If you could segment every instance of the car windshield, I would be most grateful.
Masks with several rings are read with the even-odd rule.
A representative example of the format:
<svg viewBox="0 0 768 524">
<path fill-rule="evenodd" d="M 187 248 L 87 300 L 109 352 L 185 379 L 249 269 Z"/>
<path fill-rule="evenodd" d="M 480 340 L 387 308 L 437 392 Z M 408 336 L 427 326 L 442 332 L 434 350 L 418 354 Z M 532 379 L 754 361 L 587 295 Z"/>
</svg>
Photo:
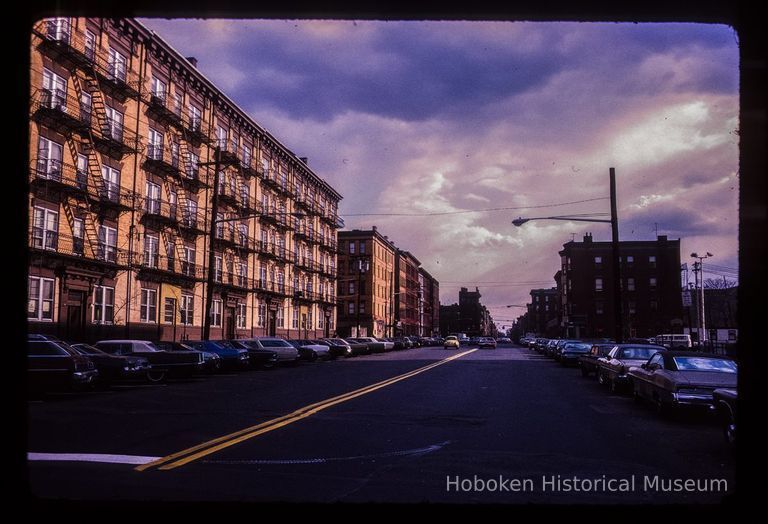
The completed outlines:
<svg viewBox="0 0 768 524">
<path fill-rule="evenodd" d="M 563 348 L 566 350 L 574 351 L 579 352 L 586 352 L 590 350 L 591 348 L 592 347 L 587 344 L 568 344 Z"/>
<path fill-rule="evenodd" d="M 349 344 L 345 341 L 341 339 L 327 339 L 325 340 L 334 344 L 341 345 L 347 345 Z"/>
<path fill-rule="evenodd" d="M 449 336 L 444 340 L 458 340 L 457 337 L 453 336 Z"/>
<path fill-rule="evenodd" d="M 620 358 L 631 360 L 646 360 L 664 348 L 660 348 L 651 346 L 646 346 L 644 347 L 629 347 L 621 349 Z"/>
<path fill-rule="evenodd" d="M 154 343 L 151 342 L 147 342 L 143 345 L 151 351 L 155 352 L 158 351 L 162 351 L 161 349 L 157 347 Z M 147 352 L 144 348 L 142 351 Z"/>
<path fill-rule="evenodd" d="M 89 355 L 104 355 L 106 354 L 99 349 L 87 344 L 77 344 L 72 346 L 70 346 L 78 352 L 82 354 Z"/>
<path fill-rule="evenodd" d="M 726 359 L 702 357 L 674 357 L 673 359 L 678 370 L 681 371 L 707 371 L 733 373 L 737 373 L 737 365 L 735 361 Z"/>
<path fill-rule="evenodd" d="M 280 339 L 263 339 L 259 341 L 263 347 L 294 347 L 290 343 L 284 340 Z"/>
</svg>

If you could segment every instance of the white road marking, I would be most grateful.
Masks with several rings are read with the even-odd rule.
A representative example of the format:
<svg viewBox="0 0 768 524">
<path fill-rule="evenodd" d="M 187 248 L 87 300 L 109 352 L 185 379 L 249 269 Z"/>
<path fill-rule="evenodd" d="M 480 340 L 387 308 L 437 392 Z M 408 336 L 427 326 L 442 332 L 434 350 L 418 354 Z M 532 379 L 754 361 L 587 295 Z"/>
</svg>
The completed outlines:
<svg viewBox="0 0 768 524">
<path fill-rule="evenodd" d="M 39 453 L 29 452 L 27 456 L 28 461 L 63 461 L 86 462 L 111 463 L 138 465 L 145 464 L 156 460 L 161 457 L 139 456 L 127 455 L 105 454 L 64 453 Z"/>
</svg>

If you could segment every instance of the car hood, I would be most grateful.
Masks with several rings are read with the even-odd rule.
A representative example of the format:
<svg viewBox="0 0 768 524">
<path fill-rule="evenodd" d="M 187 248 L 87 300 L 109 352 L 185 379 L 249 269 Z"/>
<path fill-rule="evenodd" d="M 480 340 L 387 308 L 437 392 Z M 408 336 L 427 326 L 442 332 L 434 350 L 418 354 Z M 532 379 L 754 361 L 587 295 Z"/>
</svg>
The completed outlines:
<svg viewBox="0 0 768 524">
<path fill-rule="evenodd" d="M 618 360 L 619 363 L 626 367 L 639 367 L 648 362 L 648 361 L 647 357 L 643 359 L 624 359 Z"/>
<path fill-rule="evenodd" d="M 671 373 L 679 386 L 698 386 L 710 388 L 735 388 L 737 384 L 737 374 L 733 373 L 706 371 L 678 371 Z"/>
</svg>

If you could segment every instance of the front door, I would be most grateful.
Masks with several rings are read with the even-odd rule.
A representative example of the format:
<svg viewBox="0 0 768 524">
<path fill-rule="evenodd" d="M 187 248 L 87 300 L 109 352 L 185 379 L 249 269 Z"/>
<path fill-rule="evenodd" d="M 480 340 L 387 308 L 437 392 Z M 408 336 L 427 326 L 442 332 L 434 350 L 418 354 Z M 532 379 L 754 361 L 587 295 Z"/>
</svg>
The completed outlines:
<svg viewBox="0 0 768 524">
<path fill-rule="evenodd" d="M 225 321 L 225 333 L 227 339 L 235 339 L 235 309 L 231 307 L 226 308 Z"/>
<path fill-rule="evenodd" d="M 267 335 L 270 336 L 276 336 L 276 311 L 270 309 L 268 310 Z"/>
<path fill-rule="evenodd" d="M 74 290 L 69 290 L 67 296 L 66 324 L 64 329 L 66 339 L 75 342 L 83 340 L 84 329 L 86 296 L 84 291 Z"/>
</svg>

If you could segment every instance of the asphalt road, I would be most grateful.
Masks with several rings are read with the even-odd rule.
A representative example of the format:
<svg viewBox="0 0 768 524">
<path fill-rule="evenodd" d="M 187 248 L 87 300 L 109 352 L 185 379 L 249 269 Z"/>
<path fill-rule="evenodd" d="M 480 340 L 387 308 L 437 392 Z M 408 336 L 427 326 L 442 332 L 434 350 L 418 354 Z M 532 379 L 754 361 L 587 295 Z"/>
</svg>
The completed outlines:
<svg viewBox="0 0 768 524">
<path fill-rule="evenodd" d="M 161 501 L 386 502 L 590 504 L 639 503 L 718 503 L 735 490 L 734 457 L 711 416 L 693 415 L 664 419 L 627 396 L 609 394 L 594 381 L 521 347 L 500 347 L 495 350 L 477 350 L 429 367 L 471 349 L 424 348 L 281 368 L 171 382 L 165 385 L 115 388 L 109 391 L 55 396 L 29 402 L 28 469 L 31 495 L 45 500 L 122 499 Z"/>
</svg>

